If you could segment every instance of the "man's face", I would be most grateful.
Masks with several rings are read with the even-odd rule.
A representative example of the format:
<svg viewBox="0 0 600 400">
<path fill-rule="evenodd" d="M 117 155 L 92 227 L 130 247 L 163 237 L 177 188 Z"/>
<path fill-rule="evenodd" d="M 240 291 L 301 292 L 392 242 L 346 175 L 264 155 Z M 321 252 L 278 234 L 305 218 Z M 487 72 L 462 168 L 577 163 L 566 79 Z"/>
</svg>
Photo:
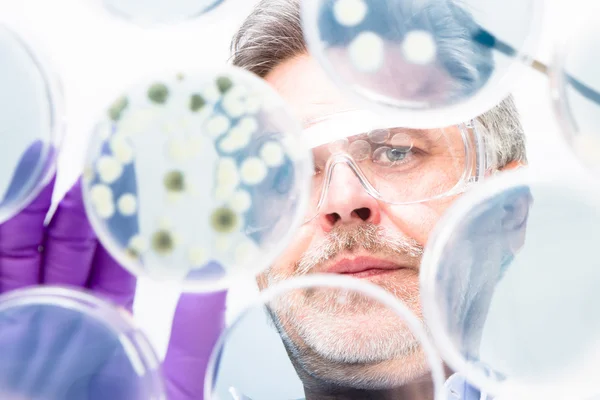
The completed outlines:
<svg viewBox="0 0 600 400">
<path fill-rule="evenodd" d="M 434 225 L 455 198 L 449 197 L 439 200 L 407 205 L 393 205 L 379 201 L 368 194 L 349 167 L 342 165 L 335 167 L 325 201 L 317 216 L 302 226 L 291 244 L 272 267 L 258 278 L 261 289 L 288 278 L 311 273 L 343 273 L 380 285 L 405 303 L 418 317 L 422 317 L 419 299 L 419 266 L 424 246 Z M 331 362 L 337 366 L 368 366 L 373 379 L 381 385 L 391 384 L 389 378 L 381 378 L 381 371 L 402 368 L 405 380 L 411 374 L 413 378 L 426 373 L 417 341 L 397 315 L 378 304 L 358 295 L 350 295 L 343 305 L 335 303 L 336 293 L 318 291 L 310 294 L 291 294 L 274 310 L 279 323 L 293 343 L 289 343 L 306 356 L 300 362 L 310 370 Z M 298 118 L 304 121 L 314 120 L 354 108 L 332 83 L 314 59 L 309 56 L 301 56 L 281 63 L 265 79 L 292 108 Z M 448 144 L 458 148 L 464 145 L 458 128 L 447 128 L 445 135 Z M 348 371 L 336 368 L 340 375 L 330 372 L 330 379 L 342 380 Z M 401 182 L 399 184 L 414 185 L 420 182 Z"/>
</svg>

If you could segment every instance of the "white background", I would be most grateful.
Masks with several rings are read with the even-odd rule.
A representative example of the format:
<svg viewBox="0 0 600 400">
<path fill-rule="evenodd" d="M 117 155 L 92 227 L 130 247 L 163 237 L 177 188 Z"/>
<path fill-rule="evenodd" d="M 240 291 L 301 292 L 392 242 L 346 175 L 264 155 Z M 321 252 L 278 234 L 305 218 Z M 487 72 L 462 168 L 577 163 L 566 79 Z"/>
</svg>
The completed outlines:
<svg viewBox="0 0 600 400">
<path fill-rule="evenodd" d="M 225 64 L 229 56 L 229 42 L 236 29 L 255 4 L 257 0 L 227 0 L 217 9 L 199 19 L 168 28 L 145 30 L 113 18 L 104 13 L 98 0 L 0 0 L 0 19 L 9 21 L 35 38 L 54 64 L 63 84 L 67 108 L 67 136 L 59 166 L 58 198 L 69 188 L 79 175 L 83 159 L 83 151 L 94 119 L 123 87 L 139 78 L 170 67 L 217 67 Z M 515 86 L 514 91 L 527 133 L 529 158 L 533 168 L 544 171 L 560 168 L 573 168 L 570 154 L 562 141 L 552 109 L 548 80 L 538 72 L 530 71 Z M 141 282 L 136 305 L 136 317 L 143 330 L 147 332 L 159 352 L 163 354 L 168 338 L 170 320 L 178 295 L 172 288 L 146 282 Z M 549 62 L 553 42 L 581 16 L 586 0 L 547 0 L 544 35 L 537 57 L 544 62 Z M 234 303 L 242 304 L 249 292 L 236 289 L 231 296 Z"/>
</svg>

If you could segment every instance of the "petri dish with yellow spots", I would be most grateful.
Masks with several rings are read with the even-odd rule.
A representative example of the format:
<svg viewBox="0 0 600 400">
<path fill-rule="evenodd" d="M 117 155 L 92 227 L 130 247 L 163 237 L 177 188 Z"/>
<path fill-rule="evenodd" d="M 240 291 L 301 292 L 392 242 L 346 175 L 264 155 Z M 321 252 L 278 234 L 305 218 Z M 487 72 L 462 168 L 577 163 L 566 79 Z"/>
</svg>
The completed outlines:
<svg viewBox="0 0 600 400">
<path fill-rule="evenodd" d="M 300 3 L 303 28 L 310 52 L 318 60 L 330 77 L 344 93 L 362 105 L 404 117 L 403 126 L 414 128 L 432 128 L 465 122 L 489 110 L 510 93 L 516 81 L 532 62 L 531 55 L 538 43 L 543 19 L 542 2 L 538 0 L 466 0 L 460 1 L 398 0 L 307 0 Z"/>
<path fill-rule="evenodd" d="M 63 128 L 64 108 L 58 79 L 49 62 L 31 35 L 4 23 L 0 23 L 0 140 L 2 144 L 0 148 L 0 223 L 5 222 L 26 207 L 50 181 L 56 169 L 57 152 L 64 132 Z"/>
<path fill-rule="evenodd" d="M 171 24 L 194 18 L 212 10 L 221 4 L 225 0 L 102 0 L 104 7 L 114 15 L 132 22 L 144 25 L 151 24 Z"/>
<path fill-rule="evenodd" d="M 228 67 L 219 71 L 167 74 L 132 85 L 108 106 L 97 124 L 86 158 L 83 182 L 84 199 L 91 222 L 101 241 L 121 264 L 136 275 L 180 283 L 186 291 L 224 290 L 235 279 L 255 274 L 269 266 L 301 224 L 310 190 L 312 174 L 312 155 L 302 139 L 300 124 L 288 111 L 283 101 L 262 79 L 235 67 Z"/>
</svg>

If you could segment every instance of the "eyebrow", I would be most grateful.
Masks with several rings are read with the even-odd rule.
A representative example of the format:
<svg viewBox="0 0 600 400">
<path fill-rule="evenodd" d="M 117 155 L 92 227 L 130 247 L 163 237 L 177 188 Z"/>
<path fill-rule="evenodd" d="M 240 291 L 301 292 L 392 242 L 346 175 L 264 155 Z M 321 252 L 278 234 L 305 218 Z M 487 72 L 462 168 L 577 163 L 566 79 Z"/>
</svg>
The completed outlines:
<svg viewBox="0 0 600 400">
<path fill-rule="evenodd" d="M 439 129 L 419 129 L 399 127 L 395 127 L 391 128 L 381 128 L 389 130 L 392 136 L 397 133 L 404 133 L 416 139 L 425 141 L 428 145 L 433 146 L 437 144 L 437 140 L 432 138 L 430 134 L 439 131 Z M 351 136 L 353 140 L 369 140 L 368 133 L 362 133 Z M 440 132 L 438 138 L 443 135 Z"/>
</svg>

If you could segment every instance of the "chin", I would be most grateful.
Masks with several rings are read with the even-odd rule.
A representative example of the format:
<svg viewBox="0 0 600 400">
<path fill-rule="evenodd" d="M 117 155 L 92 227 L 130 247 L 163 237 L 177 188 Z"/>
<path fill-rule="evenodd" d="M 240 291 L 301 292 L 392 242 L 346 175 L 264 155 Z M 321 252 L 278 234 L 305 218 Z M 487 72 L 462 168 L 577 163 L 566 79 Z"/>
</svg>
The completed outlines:
<svg viewBox="0 0 600 400">
<path fill-rule="evenodd" d="M 428 370 L 419 341 L 408 327 L 403 319 L 393 310 L 372 299 L 358 293 L 341 290 L 317 290 L 289 293 L 273 305 L 280 331 L 285 331 L 284 340 L 288 348 L 292 348 L 297 362 L 312 376 L 335 384 L 358 389 L 382 389 L 400 386 L 428 373 Z M 405 298 L 407 303 L 418 303 L 418 292 L 408 291 L 404 282 L 401 300 Z M 410 310 L 419 315 L 420 309 Z"/>
<path fill-rule="evenodd" d="M 420 285 L 418 272 L 411 272 L 411 276 L 399 277 L 393 277 L 393 279 L 373 281 L 372 283 L 376 284 L 391 294 L 407 307 L 409 311 L 421 321 L 423 320 L 422 313 L 422 309 L 420 301 Z M 401 318 L 399 315 L 395 314 L 397 318 Z"/>
<path fill-rule="evenodd" d="M 396 319 L 392 321 L 379 314 L 375 313 L 358 317 L 348 316 L 344 321 L 325 318 L 315 318 L 307 323 L 297 327 L 297 337 L 301 339 L 302 347 L 310 349 L 311 357 L 300 360 L 306 370 L 316 377 L 346 387 L 357 389 L 388 389 L 402 386 L 428 373 L 429 370 L 419 341 L 407 327 Z"/>
<path fill-rule="evenodd" d="M 278 314 L 283 317 L 284 327 L 289 337 L 294 337 L 299 343 L 294 347 L 308 347 L 313 354 L 327 363 L 340 364 L 374 364 L 394 360 L 399 360 L 411 355 L 419 349 L 419 343 L 402 318 L 392 310 L 375 301 L 360 294 L 338 290 L 308 292 L 302 301 L 288 301 L 284 310 L 279 309 Z"/>
<path fill-rule="evenodd" d="M 311 289 L 289 293 L 274 304 L 276 313 L 285 326 L 286 330 L 296 336 L 316 353 L 332 361 L 346 363 L 374 363 L 396 359 L 414 353 L 419 346 L 419 342 L 407 325 L 404 318 L 394 310 L 363 294 L 348 290 L 327 288 L 329 289 Z M 422 313 L 419 301 L 418 279 L 408 281 L 404 279 L 400 282 L 388 281 L 379 285 L 398 298 L 420 321 Z"/>
</svg>

